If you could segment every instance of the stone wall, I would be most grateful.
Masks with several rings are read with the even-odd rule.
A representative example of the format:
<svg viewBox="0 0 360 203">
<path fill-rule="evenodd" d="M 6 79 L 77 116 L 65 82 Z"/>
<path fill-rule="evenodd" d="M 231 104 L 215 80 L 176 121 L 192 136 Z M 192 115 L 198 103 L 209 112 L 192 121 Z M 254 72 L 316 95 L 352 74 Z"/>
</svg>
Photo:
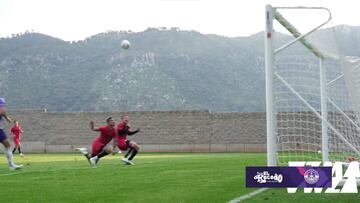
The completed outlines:
<svg viewBox="0 0 360 203">
<path fill-rule="evenodd" d="M 148 111 L 144 112 L 127 112 L 130 118 L 132 128 L 141 128 L 141 132 L 129 138 L 139 143 L 142 147 L 142 151 L 153 152 L 262 152 L 266 151 L 266 130 L 265 113 L 211 113 L 208 111 Z M 22 147 L 24 152 L 71 152 L 77 147 L 90 147 L 92 140 L 99 134 L 90 130 L 89 125 L 89 120 L 95 120 L 95 126 L 104 125 L 107 117 L 112 116 L 118 123 L 122 113 L 116 112 L 47 112 L 44 110 L 31 110 L 27 111 L 10 111 L 9 116 L 14 119 L 17 119 L 23 127 L 24 132 L 22 136 Z M 8 131 L 11 125 L 6 125 Z"/>
</svg>

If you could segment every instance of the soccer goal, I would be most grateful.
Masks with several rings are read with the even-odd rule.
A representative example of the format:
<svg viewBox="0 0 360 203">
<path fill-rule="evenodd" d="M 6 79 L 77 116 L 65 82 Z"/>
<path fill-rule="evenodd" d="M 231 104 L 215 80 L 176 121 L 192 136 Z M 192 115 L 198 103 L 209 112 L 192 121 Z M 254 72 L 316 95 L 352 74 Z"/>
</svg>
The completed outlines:
<svg viewBox="0 0 360 203">
<path fill-rule="evenodd" d="M 289 161 L 346 161 L 360 157 L 360 68 L 360 58 L 353 56 L 347 56 L 339 49 L 337 37 L 335 28 L 331 27 L 324 28 L 331 20 L 331 13 L 327 8 L 319 7 L 273 7 L 267 4 L 266 9 L 265 57 L 266 93 L 267 147 L 268 166 L 287 165 Z M 300 10 L 305 16 L 308 11 L 319 12 L 319 17 L 324 16 L 324 20 L 305 32 L 298 29 L 297 25 L 293 25 L 288 18 L 283 15 L 283 11 L 291 12 Z M 287 31 L 288 35 L 277 32 L 277 28 Z M 305 24 L 312 24 L 310 20 L 301 20 Z"/>
</svg>

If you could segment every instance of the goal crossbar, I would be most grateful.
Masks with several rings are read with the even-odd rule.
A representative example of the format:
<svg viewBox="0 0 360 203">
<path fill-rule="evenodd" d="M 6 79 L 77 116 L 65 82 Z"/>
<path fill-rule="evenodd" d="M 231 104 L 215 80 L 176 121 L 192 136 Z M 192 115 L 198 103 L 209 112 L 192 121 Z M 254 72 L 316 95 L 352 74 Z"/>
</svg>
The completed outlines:
<svg viewBox="0 0 360 203">
<path fill-rule="evenodd" d="M 328 8 L 322 7 L 277 7 L 273 8 L 274 18 L 295 37 L 295 39 L 294 39 L 275 50 L 275 54 L 288 47 L 298 41 L 299 41 L 315 55 L 320 58 L 323 58 L 324 56 L 318 49 L 305 39 L 305 37 L 312 33 L 316 30 L 322 27 L 328 23 L 331 19 L 331 13 Z M 281 15 L 276 9 L 319 9 L 326 10 L 329 14 L 329 18 L 324 22 L 304 34 L 302 34 L 297 30 L 295 26 L 294 26 Z"/>
</svg>

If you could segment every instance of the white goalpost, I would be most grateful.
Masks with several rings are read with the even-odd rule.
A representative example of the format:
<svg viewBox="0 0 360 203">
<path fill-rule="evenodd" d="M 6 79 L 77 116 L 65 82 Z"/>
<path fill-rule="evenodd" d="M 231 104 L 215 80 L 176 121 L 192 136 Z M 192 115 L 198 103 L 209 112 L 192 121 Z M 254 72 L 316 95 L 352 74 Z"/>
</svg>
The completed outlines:
<svg viewBox="0 0 360 203">
<path fill-rule="evenodd" d="M 325 7 L 273 7 L 267 4 L 266 9 L 265 56 L 266 100 L 267 150 L 267 166 L 287 165 L 289 161 L 340 161 L 345 162 L 349 159 L 360 158 L 360 58 L 353 56 L 346 56 L 338 48 L 335 28 L 319 29 L 331 21 L 331 12 Z M 306 33 L 302 33 L 286 18 L 279 12 L 283 10 L 322 11 L 328 15 L 324 21 L 315 26 Z M 289 35 L 282 34 L 274 31 L 275 21 L 277 26 L 284 28 L 288 31 Z"/>
</svg>

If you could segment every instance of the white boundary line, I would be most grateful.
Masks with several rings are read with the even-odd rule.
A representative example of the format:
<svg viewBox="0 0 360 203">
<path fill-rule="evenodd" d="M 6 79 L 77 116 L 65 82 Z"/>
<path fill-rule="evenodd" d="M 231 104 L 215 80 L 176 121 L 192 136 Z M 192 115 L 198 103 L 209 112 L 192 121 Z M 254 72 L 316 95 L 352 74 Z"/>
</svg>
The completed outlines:
<svg viewBox="0 0 360 203">
<path fill-rule="evenodd" d="M 70 168 L 54 169 L 42 170 L 26 171 L 21 171 L 24 169 L 19 169 L 15 171 L 11 172 L 13 173 L 0 174 L 0 177 L 7 176 L 18 175 L 28 173 L 45 172 L 54 172 L 66 170 L 79 170 L 88 169 L 97 168 L 95 167 L 87 166 L 89 167 L 82 167 Z"/>
<path fill-rule="evenodd" d="M 267 190 L 268 189 L 270 188 L 262 188 L 257 190 L 256 190 L 252 192 L 236 198 L 232 200 L 231 200 L 227 203 L 237 203 L 250 198 Z"/>
<path fill-rule="evenodd" d="M 16 170 L 9 173 L 1 174 L 0 173 L 0 177 L 7 176 L 18 175 L 28 173 L 45 172 L 55 172 L 65 170 L 77 170 L 92 169 L 97 168 L 97 166 L 93 167 L 93 166 L 80 167 L 64 168 L 47 169 L 41 170 L 33 170 L 29 171 L 23 170 L 24 167 L 27 168 L 28 166 L 23 166 L 23 168 L 21 169 Z M 154 163 L 158 161 L 152 161 L 150 162 L 146 162 L 142 164 L 145 164 Z M 104 163 L 100 165 L 114 165 L 116 164 L 112 164 Z M 47 162 L 35 162 L 38 163 L 49 163 Z M 122 165 L 123 165 L 122 162 L 118 162 Z"/>
<path fill-rule="evenodd" d="M 24 167 L 27 168 L 27 166 L 24 166 L 22 169 L 20 169 L 13 171 L 9 173 L 4 174 L 0 174 L 0 177 L 6 176 L 19 175 L 27 173 L 45 172 L 54 172 L 66 170 L 80 170 L 89 169 L 93 169 L 97 168 L 97 166 L 93 167 L 94 166 L 77 167 L 61 168 L 50 169 L 27 171 L 23 171 L 23 169 Z M 154 162 L 148 162 L 142 164 L 145 164 L 154 163 L 157 161 L 152 161 Z M 100 165 L 116 165 L 114 164 L 108 164 L 104 163 Z M 119 162 L 122 166 L 123 164 Z"/>
</svg>

